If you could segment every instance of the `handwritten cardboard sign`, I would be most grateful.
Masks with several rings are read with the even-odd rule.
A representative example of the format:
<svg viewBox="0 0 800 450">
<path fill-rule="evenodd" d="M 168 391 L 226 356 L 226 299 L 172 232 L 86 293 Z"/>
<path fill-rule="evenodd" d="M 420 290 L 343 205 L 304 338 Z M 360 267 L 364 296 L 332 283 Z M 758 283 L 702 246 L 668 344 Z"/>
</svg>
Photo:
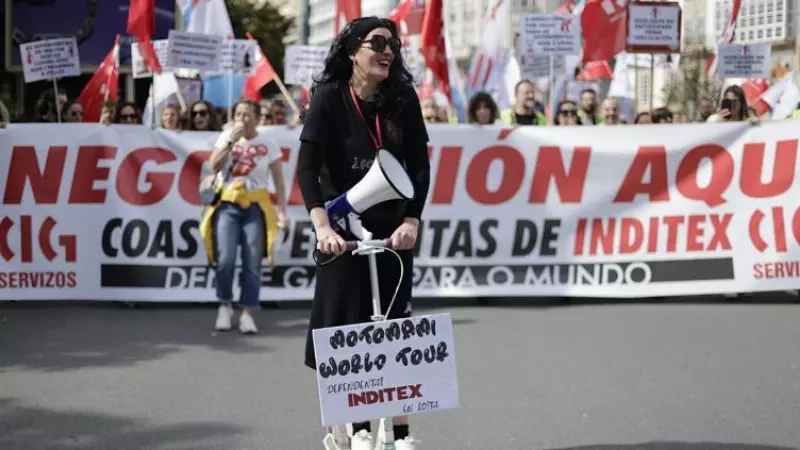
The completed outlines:
<svg viewBox="0 0 800 450">
<path fill-rule="evenodd" d="M 20 51 L 25 82 L 30 83 L 43 80 L 49 80 L 66 77 L 80 76 L 80 67 L 78 47 L 75 37 L 69 38 L 60 38 L 28 42 L 20 45 Z"/>
<path fill-rule="evenodd" d="M 285 71 L 285 83 L 292 85 L 307 86 L 313 84 L 313 77 L 324 70 L 324 62 L 328 52 L 328 48 L 319 46 L 303 45 L 291 45 L 286 47 L 285 52 L 284 73 Z"/>
<path fill-rule="evenodd" d="M 522 79 L 532 79 L 546 77 L 557 74 L 564 73 L 566 69 L 565 57 L 560 55 L 553 56 L 543 55 L 520 55 L 518 59 Z M 551 71 L 551 59 L 552 61 L 552 74 Z"/>
<path fill-rule="evenodd" d="M 719 44 L 717 55 L 718 60 L 717 65 L 717 71 L 719 76 L 723 78 L 769 78 L 770 73 L 771 53 L 771 45 L 768 43 L 755 43 L 751 44 Z"/>
<path fill-rule="evenodd" d="M 668 2 L 648 1 L 646 2 L 632 2 L 628 3 L 627 22 L 626 51 L 630 53 L 680 53 L 682 12 L 680 4 L 676 2 Z"/>
<path fill-rule="evenodd" d="M 254 40 L 241 39 L 223 41 L 221 52 L 220 67 L 220 73 L 251 76 L 255 74 L 256 66 L 256 55 L 259 50 L 258 42 Z"/>
<path fill-rule="evenodd" d="M 451 314 L 438 314 L 401 319 L 314 330 L 313 334 L 317 364 L 317 378 L 323 426 L 451 409 L 459 407 L 459 394 Z"/>
<path fill-rule="evenodd" d="M 581 53 L 581 24 L 579 18 L 570 15 L 552 14 L 525 14 L 520 22 L 520 40 L 518 44 L 518 50 L 522 50 L 527 56 L 542 55 L 577 55 Z"/>
<path fill-rule="evenodd" d="M 207 72 L 216 72 L 220 70 L 220 65 L 223 41 L 221 36 L 201 34 L 202 33 L 183 32 L 175 30 L 170 30 L 168 40 L 168 53 L 167 62 L 168 66 L 174 69 L 192 69 Z"/>
</svg>

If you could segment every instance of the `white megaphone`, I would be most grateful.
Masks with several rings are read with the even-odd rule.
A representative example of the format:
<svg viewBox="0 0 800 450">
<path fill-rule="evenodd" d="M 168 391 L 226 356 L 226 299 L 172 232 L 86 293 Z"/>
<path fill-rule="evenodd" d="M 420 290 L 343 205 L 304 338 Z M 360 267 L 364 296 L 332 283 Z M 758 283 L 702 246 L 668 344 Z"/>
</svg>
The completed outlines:
<svg viewBox="0 0 800 450">
<path fill-rule="evenodd" d="M 373 163 L 366 175 L 354 186 L 345 193 L 325 204 L 325 208 L 331 225 L 342 230 L 348 230 L 360 239 L 364 239 L 364 231 L 358 219 L 361 214 L 372 206 L 386 201 L 402 199 L 409 200 L 414 198 L 414 187 L 404 168 L 390 152 L 385 150 L 379 150 Z"/>
</svg>

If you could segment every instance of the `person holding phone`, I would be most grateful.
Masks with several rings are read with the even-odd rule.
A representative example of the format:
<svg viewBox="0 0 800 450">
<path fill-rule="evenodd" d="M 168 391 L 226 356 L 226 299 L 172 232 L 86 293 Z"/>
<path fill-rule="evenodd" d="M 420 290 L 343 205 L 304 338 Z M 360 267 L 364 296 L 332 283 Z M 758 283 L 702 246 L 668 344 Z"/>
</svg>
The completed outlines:
<svg viewBox="0 0 800 450">
<path fill-rule="evenodd" d="M 737 85 L 732 85 L 725 89 L 717 112 L 708 118 L 706 122 L 719 122 L 742 121 L 747 121 L 753 125 L 759 122 L 758 117 L 750 114 L 743 89 Z"/>
<path fill-rule="evenodd" d="M 258 331 L 251 313 L 260 308 L 261 267 L 264 255 L 268 258 L 268 263 L 273 264 L 272 250 L 279 229 L 285 230 L 288 225 L 285 185 L 283 175 L 280 150 L 276 142 L 257 132 L 259 106 L 248 100 L 241 100 L 234 107 L 234 121 L 232 126 L 221 133 L 210 156 L 209 163 L 215 175 L 218 197 L 212 202 L 204 213 L 200 231 L 210 263 L 216 267 L 216 295 L 220 302 L 215 327 L 219 332 L 231 329 L 234 315 L 233 282 L 237 258 L 237 249 L 241 246 L 241 261 L 239 306 L 242 310 L 238 325 L 240 332 L 248 335 Z M 276 211 L 267 188 L 270 176 L 274 182 L 278 206 Z"/>
</svg>

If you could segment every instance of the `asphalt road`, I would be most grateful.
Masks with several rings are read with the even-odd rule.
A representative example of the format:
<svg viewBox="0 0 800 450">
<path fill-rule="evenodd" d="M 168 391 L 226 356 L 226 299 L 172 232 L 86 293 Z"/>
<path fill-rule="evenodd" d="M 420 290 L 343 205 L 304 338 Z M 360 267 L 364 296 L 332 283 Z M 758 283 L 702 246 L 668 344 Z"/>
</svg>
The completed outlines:
<svg viewBox="0 0 800 450">
<path fill-rule="evenodd" d="M 780 294 L 767 294 L 730 303 L 721 299 L 665 304 L 606 304 L 590 302 L 571 306 L 523 306 L 512 301 L 502 305 L 427 307 L 426 312 L 449 310 L 454 317 L 461 403 L 460 409 L 417 416 L 412 423 L 426 450 L 484 449 L 603 450 L 779 450 L 800 448 L 800 306 L 797 299 Z M 151 306 L 132 310 L 118 305 L 14 303 L 0 306 L 0 450 L 98 449 L 103 450 L 321 449 L 322 437 L 314 373 L 301 365 L 308 309 L 298 306 L 264 309 L 258 316 L 261 334 L 251 337 L 213 332 L 214 308 L 207 306 Z"/>
</svg>

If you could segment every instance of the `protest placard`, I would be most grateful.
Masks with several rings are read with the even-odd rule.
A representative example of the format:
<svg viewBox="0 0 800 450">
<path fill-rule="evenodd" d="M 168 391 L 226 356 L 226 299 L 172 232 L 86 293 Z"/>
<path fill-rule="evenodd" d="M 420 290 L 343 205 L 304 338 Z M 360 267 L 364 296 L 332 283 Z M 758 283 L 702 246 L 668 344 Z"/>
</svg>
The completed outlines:
<svg viewBox="0 0 800 450">
<path fill-rule="evenodd" d="M 532 56 L 521 54 L 518 59 L 522 79 L 529 79 L 546 77 L 551 76 L 551 58 L 552 60 L 552 74 L 559 74 L 565 72 L 565 58 L 561 55 L 550 56 L 546 55 L 534 55 Z"/>
<path fill-rule="evenodd" d="M 284 80 L 286 84 L 305 86 L 312 84 L 314 76 L 319 73 L 324 69 L 324 61 L 329 49 L 325 47 L 305 45 L 291 45 L 286 47 L 285 52 L 285 62 L 284 67 L 285 75 Z"/>
<path fill-rule="evenodd" d="M 250 76 L 255 74 L 256 64 L 256 54 L 259 48 L 257 41 L 246 39 L 239 39 L 235 40 L 227 40 L 222 43 L 220 63 L 220 73 L 233 74 Z"/>
<path fill-rule="evenodd" d="M 223 38 L 220 36 L 170 30 L 168 40 L 168 53 L 167 62 L 168 66 L 174 69 L 180 68 L 185 69 L 192 69 L 207 72 L 218 72 L 220 68 Z"/>
<path fill-rule="evenodd" d="M 145 65 L 144 59 L 140 53 L 138 47 L 138 43 L 135 42 L 131 44 L 131 60 L 132 74 L 135 79 L 152 77 L 153 74 L 151 69 Z M 168 39 L 161 39 L 152 41 L 153 46 L 160 63 L 163 71 L 168 72 L 171 70 L 168 64 Z"/>
<path fill-rule="evenodd" d="M 317 368 L 317 378 L 323 426 L 451 409 L 459 407 L 459 394 L 451 314 L 432 315 L 314 330 L 313 334 Z"/>
<path fill-rule="evenodd" d="M 45 80 L 52 80 L 67 77 L 80 76 L 80 67 L 78 47 L 75 37 L 69 38 L 60 38 L 28 42 L 20 45 L 20 50 L 25 83 L 30 83 Z"/>
<path fill-rule="evenodd" d="M 527 56 L 540 55 L 578 55 L 581 51 L 581 26 L 579 18 L 557 14 L 525 14 L 520 22 L 520 41 L 518 46 Z"/>
<path fill-rule="evenodd" d="M 631 1 L 628 5 L 627 18 L 627 26 L 626 49 L 627 53 L 680 53 L 682 9 L 678 2 L 662 2 L 658 1 L 648 2 Z"/>
<path fill-rule="evenodd" d="M 415 80 L 422 80 L 424 76 L 425 68 L 424 60 L 422 55 L 416 48 L 410 47 L 404 47 L 401 52 L 406 66 Z"/>
<path fill-rule="evenodd" d="M 719 44 L 717 54 L 718 61 L 717 66 L 718 75 L 723 78 L 769 78 L 770 74 L 771 50 L 771 45 L 768 43 L 755 43 L 751 44 Z"/>
</svg>

